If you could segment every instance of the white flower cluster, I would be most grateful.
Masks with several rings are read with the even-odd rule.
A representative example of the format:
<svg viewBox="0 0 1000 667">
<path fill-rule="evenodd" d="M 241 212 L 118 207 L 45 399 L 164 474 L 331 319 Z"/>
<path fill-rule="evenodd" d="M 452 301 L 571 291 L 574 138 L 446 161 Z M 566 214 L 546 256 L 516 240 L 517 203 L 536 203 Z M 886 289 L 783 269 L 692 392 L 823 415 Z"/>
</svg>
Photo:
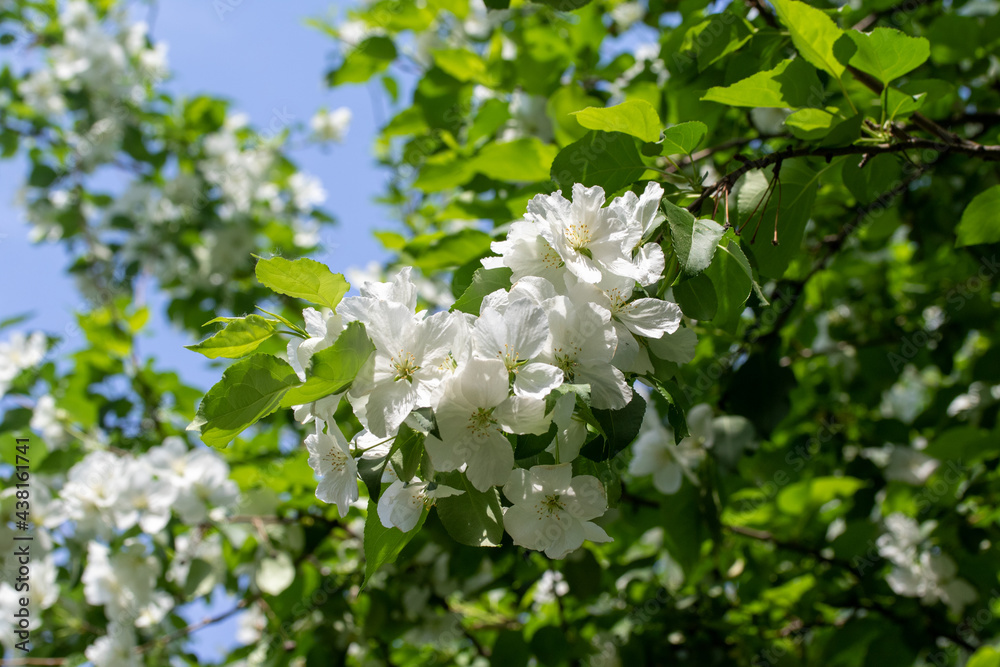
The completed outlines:
<svg viewBox="0 0 1000 667">
<path fill-rule="evenodd" d="M 49 66 L 33 72 L 18 86 L 28 105 L 50 114 L 59 114 L 67 111 L 67 95 L 86 91 L 98 114 L 113 119 L 112 111 L 123 99 L 138 102 L 146 98 L 148 85 L 165 77 L 167 73 L 165 44 L 151 46 L 147 38 L 148 26 L 142 22 L 130 24 L 126 12 L 116 12 L 109 18 L 117 24 L 117 30 L 107 31 L 91 3 L 81 0 L 70 0 L 59 15 L 59 23 L 63 31 L 61 42 L 49 50 Z"/>
<path fill-rule="evenodd" d="M 194 524 L 223 518 L 229 505 L 238 499 L 238 487 L 229 477 L 228 464 L 215 452 L 206 448 L 189 449 L 182 439 L 168 436 L 162 444 L 137 457 L 120 456 L 105 450 L 93 451 L 68 471 L 66 483 L 60 493 L 60 506 L 66 517 L 74 522 L 78 533 L 107 537 L 115 530 L 125 531 L 137 525 L 146 533 L 155 534 L 163 530 L 174 512 L 185 523 Z"/>
<path fill-rule="evenodd" d="M 16 332 L 12 334 L 8 341 L 0 342 L 0 399 L 4 396 L 14 379 L 24 370 L 38 365 L 45 356 L 47 349 L 47 342 L 44 333 L 36 331 L 27 336 L 21 332 Z"/>
<path fill-rule="evenodd" d="M 649 241 L 665 218 L 659 209 L 663 189 L 651 183 L 640 197 L 630 192 L 606 205 L 603 189 L 575 185 L 572 202 L 557 194 L 535 196 L 524 219 L 513 223 L 505 240 L 492 244 L 499 256 L 482 260 L 485 268 L 510 268 L 512 285 L 484 296 L 478 317 L 459 312 L 417 312 L 417 291 L 406 268 L 392 282 L 365 284 L 360 296 L 344 299 L 336 313 L 324 315 L 310 308 L 304 314 L 309 339 L 293 339 L 288 346 L 289 361 L 304 380 L 313 354 L 332 345 L 349 322 L 363 322 L 376 350 L 346 396 L 365 429 L 350 444 L 332 418 L 342 396 L 332 396 L 299 408 L 295 416 L 305 423 L 315 420 L 316 433 L 306 439 L 311 465 L 321 478 L 316 496 L 337 504 L 342 515 L 358 496 L 356 453 L 378 446 L 385 452 L 403 424 L 427 432 L 413 416 L 415 410 L 430 409 L 437 428 L 426 434 L 424 445 L 434 472 L 460 470 L 481 493 L 500 487 L 513 506 L 505 509 L 504 524 L 516 543 L 560 558 L 587 540 L 605 541 L 610 538 L 593 522 L 607 507 L 603 486 L 594 476 L 573 476 L 570 467 L 589 434 L 577 407 L 576 390 L 587 384 L 592 408 L 610 410 L 625 408 L 634 393 L 627 375 L 652 371 L 649 349 L 663 349 L 679 360 L 688 343 L 678 305 L 646 295 L 644 288 L 660 280 L 665 263 L 661 247 Z M 393 480 L 377 505 L 382 524 L 408 530 L 414 527 L 427 504 L 460 492 L 427 479 Z M 556 464 L 517 469 L 509 434 L 547 434 L 554 423 L 556 434 L 548 448 Z"/>
<path fill-rule="evenodd" d="M 937 524 L 931 520 L 920 525 L 912 518 L 900 513 L 892 513 L 884 519 L 887 531 L 877 539 L 878 554 L 893 564 L 893 569 L 886 579 L 893 591 L 900 595 L 920 598 L 924 604 L 944 603 L 954 615 L 960 614 L 966 605 L 970 604 L 978 597 L 975 589 L 965 580 L 957 577 L 957 566 L 952 558 L 931 545 L 929 536 Z"/>
</svg>

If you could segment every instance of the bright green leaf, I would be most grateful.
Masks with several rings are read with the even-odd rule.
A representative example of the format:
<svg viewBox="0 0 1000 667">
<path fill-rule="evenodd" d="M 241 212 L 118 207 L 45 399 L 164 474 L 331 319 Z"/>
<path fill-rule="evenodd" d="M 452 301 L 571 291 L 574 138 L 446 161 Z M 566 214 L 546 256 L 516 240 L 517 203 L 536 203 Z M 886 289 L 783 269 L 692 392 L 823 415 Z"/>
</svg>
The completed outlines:
<svg viewBox="0 0 1000 667">
<path fill-rule="evenodd" d="M 844 33 L 826 13 L 799 0 L 772 0 L 780 20 L 788 29 L 794 45 L 804 59 L 817 68 L 825 71 L 838 79 L 842 77 L 845 67 L 834 55 L 834 45 Z"/>
<path fill-rule="evenodd" d="M 250 315 L 244 318 L 235 319 L 227 324 L 225 328 L 204 341 L 194 345 L 185 346 L 191 350 L 200 353 L 211 359 L 222 357 L 229 358 L 240 358 L 254 351 L 261 344 L 272 336 L 275 330 L 270 321 L 258 315 Z"/>
<path fill-rule="evenodd" d="M 212 447 L 224 447 L 241 432 L 277 408 L 286 392 L 301 382 L 289 363 L 270 355 L 256 354 L 232 365 L 224 373 L 222 379 L 211 388 L 200 403 L 197 416 L 188 429 L 200 431 L 202 440 Z"/>
<path fill-rule="evenodd" d="M 1000 185 L 996 185 L 977 195 L 966 207 L 956 230 L 957 238 L 956 247 L 962 247 L 981 244 L 1000 242 Z"/>
<path fill-rule="evenodd" d="M 601 108 L 591 107 L 573 113 L 581 126 L 593 130 L 599 130 L 607 132 L 621 132 L 638 138 L 646 142 L 659 142 L 662 125 L 656 110 L 648 101 L 632 98 L 612 107 Z"/>
<path fill-rule="evenodd" d="M 700 99 L 732 106 L 747 107 L 792 108 L 820 106 L 825 93 L 814 68 L 802 58 L 783 61 L 770 70 L 756 73 L 727 87 L 712 87 Z"/>
<path fill-rule="evenodd" d="M 665 129 L 662 144 L 663 148 L 662 155 L 690 154 L 708 133 L 708 127 L 703 123 L 696 120 L 678 124 Z"/>
<path fill-rule="evenodd" d="M 347 390 L 375 348 L 368 336 L 363 325 L 359 322 L 350 322 L 331 346 L 316 353 L 311 358 L 307 381 L 302 385 L 290 389 L 281 401 L 281 407 L 305 404 L 330 395 L 341 393 Z"/>
<path fill-rule="evenodd" d="M 476 270 L 473 276 L 472 283 L 455 303 L 451 309 L 475 315 L 479 314 L 481 303 L 485 296 L 499 289 L 506 290 L 510 288 L 512 271 L 508 268 L 503 267 L 494 269 L 481 268 Z"/>
<path fill-rule="evenodd" d="M 930 44 L 926 38 L 909 36 L 897 30 L 879 27 L 867 34 L 852 30 L 847 32 L 838 39 L 834 47 L 835 55 L 842 64 L 854 67 L 873 76 L 884 84 L 904 75 L 922 65 L 930 57 Z"/>
<path fill-rule="evenodd" d="M 335 309 L 350 287 L 349 283 L 339 274 L 333 274 L 327 266 L 319 262 L 304 258 L 291 261 L 278 257 L 258 261 L 256 268 L 256 276 L 260 283 L 278 293 L 305 300 L 317 305 Z"/>
<path fill-rule="evenodd" d="M 684 273 L 691 275 L 699 273 L 708 267 L 716 251 L 716 247 L 724 232 L 724 228 L 713 220 L 707 219 L 696 219 L 693 214 L 664 199 L 664 202 L 673 250 Z"/>
</svg>

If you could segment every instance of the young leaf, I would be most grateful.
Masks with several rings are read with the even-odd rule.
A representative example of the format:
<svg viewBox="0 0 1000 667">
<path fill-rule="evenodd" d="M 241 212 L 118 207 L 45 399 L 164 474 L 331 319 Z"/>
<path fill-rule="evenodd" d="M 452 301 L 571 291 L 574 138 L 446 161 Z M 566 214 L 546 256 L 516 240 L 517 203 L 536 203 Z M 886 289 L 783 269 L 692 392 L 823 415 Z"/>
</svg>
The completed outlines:
<svg viewBox="0 0 1000 667">
<path fill-rule="evenodd" d="M 256 277 L 260 283 L 278 293 L 305 300 L 317 305 L 335 309 L 350 287 L 342 275 L 332 273 L 327 266 L 319 262 L 304 258 L 292 261 L 278 257 L 258 261 L 256 268 Z"/>
<path fill-rule="evenodd" d="M 435 504 L 440 520 L 451 537 L 460 543 L 472 546 L 499 546 L 503 536 L 503 516 L 497 490 L 492 488 L 485 492 L 478 491 L 468 480 L 464 474 L 456 472 L 438 474 L 441 483 L 466 492 L 464 494 L 437 499 Z"/>
<path fill-rule="evenodd" d="M 382 565 L 395 559 L 402 550 L 421 529 L 429 512 L 424 510 L 414 528 L 405 533 L 395 527 L 387 528 L 382 524 L 377 512 L 377 503 L 370 499 L 368 505 L 367 516 L 364 529 L 365 577 L 361 587 L 362 591 L 372 576 Z"/>
<path fill-rule="evenodd" d="M 662 124 L 655 108 L 647 101 L 640 99 L 632 99 L 608 108 L 590 107 L 573 113 L 580 125 L 588 129 L 609 132 L 621 132 L 638 138 L 646 142 L 659 142 Z"/>
<path fill-rule="evenodd" d="M 827 72 L 839 80 L 846 68 L 834 55 L 834 44 L 844 33 L 825 12 L 797 0 L 773 0 L 779 19 L 788 29 L 795 47 L 805 60 L 817 68 Z"/>
<path fill-rule="evenodd" d="M 511 284 L 512 271 L 508 268 L 502 267 L 493 269 L 478 268 L 475 272 L 470 285 L 452 307 L 451 309 L 475 315 L 479 315 L 481 303 L 485 296 L 499 289 L 508 289 Z"/>
<path fill-rule="evenodd" d="M 241 432 L 275 410 L 288 390 L 299 384 L 299 378 L 288 363 L 271 355 L 256 354 L 230 366 L 224 373 L 222 379 L 211 388 L 202 401 L 195 419 L 187 429 L 200 431 L 202 440 L 210 446 L 220 448 L 227 445 Z"/>
<path fill-rule="evenodd" d="M 964 210 L 956 231 L 957 235 L 956 247 L 961 247 L 989 243 L 1000 242 L 1000 218 L 997 214 L 1000 209 L 1000 184 L 986 190 L 975 197 Z"/>
<path fill-rule="evenodd" d="M 330 347 L 315 353 L 312 357 L 307 381 L 300 386 L 294 387 L 286 394 L 281 402 L 282 407 L 305 404 L 333 394 L 340 393 L 347 390 L 374 350 L 374 346 L 360 322 L 350 322 Z"/>
<path fill-rule="evenodd" d="M 198 344 L 186 346 L 187 349 L 200 353 L 211 359 L 220 357 L 229 358 L 240 358 L 254 351 L 261 344 L 272 336 L 275 330 L 270 321 L 258 315 L 250 315 L 245 318 L 234 319 L 227 324 L 224 329 Z"/>
<path fill-rule="evenodd" d="M 662 155 L 690 154 L 707 134 L 708 130 L 706 125 L 697 120 L 678 124 L 665 129 L 662 144 Z"/>
<path fill-rule="evenodd" d="M 590 131 L 581 139 L 562 149 L 557 155 L 552 165 L 551 176 L 562 188 L 570 189 L 574 183 L 581 183 L 587 187 L 599 185 L 609 194 L 617 191 L 634 182 L 647 170 L 636 145 L 636 138 L 619 132 Z"/>
<path fill-rule="evenodd" d="M 847 32 L 838 39 L 834 47 L 835 54 L 842 64 L 849 65 L 872 75 L 884 84 L 904 75 L 922 65 L 930 57 L 930 44 L 927 39 L 920 37 L 911 37 L 897 30 L 879 27 L 867 34 L 852 30 Z"/>
<path fill-rule="evenodd" d="M 690 275 L 699 273 L 709 266 L 719 241 L 724 233 L 724 228 L 713 220 L 707 219 L 697 219 L 689 212 L 664 199 L 671 240 L 675 254 L 683 271 Z"/>
<path fill-rule="evenodd" d="M 794 112 L 785 119 L 784 124 L 795 137 L 807 141 L 813 141 L 824 138 L 839 120 L 837 116 L 825 110 L 810 108 L 805 108 Z"/>
<path fill-rule="evenodd" d="M 512 141 L 501 143 L 491 143 L 485 146 L 470 163 L 472 169 L 492 179 L 513 182 L 528 182 L 547 181 L 552 164 L 557 152 L 557 148 L 540 140 L 536 137 L 523 137 Z"/>
<path fill-rule="evenodd" d="M 700 99 L 738 107 L 797 108 L 820 106 L 823 99 L 823 87 L 820 82 L 815 69 L 801 58 L 790 60 L 784 60 L 771 70 L 759 72 L 726 87 L 712 87 Z"/>
<path fill-rule="evenodd" d="M 327 80 L 330 86 L 337 86 L 347 83 L 364 83 L 376 74 L 385 70 L 397 56 L 397 50 L 394 43 L 389 37 L 381 36 L 374 36 L 366 39 L 350 52 L 346 56 L 340 66 L 327 74 Z"/>
</svg>

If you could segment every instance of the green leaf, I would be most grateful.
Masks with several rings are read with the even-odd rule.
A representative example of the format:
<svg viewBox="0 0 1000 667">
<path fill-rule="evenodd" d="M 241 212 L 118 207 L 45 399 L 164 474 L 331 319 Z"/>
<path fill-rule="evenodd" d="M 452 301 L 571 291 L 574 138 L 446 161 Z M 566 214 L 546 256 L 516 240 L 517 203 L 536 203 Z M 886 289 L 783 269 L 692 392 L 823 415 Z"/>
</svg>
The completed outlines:
<svg viewBox="0 0 1000 667">
<path fill-rule="evenodd" d="M 864 167 L 860 167 L 860 159 L 856 157 L 846 159 L 842 169 L 842 177 L 845 185 L 855 197 L 860 205 L 867 204 L 890 192 L 899 183 L 901 176 L 901 169 L 894 156 L 887 154 L 880 154 L 871 159 Z"/>
<path fill-rule="evenodd" d="M 289 390 L 281 402 L 282 407 L 306 404 L 334 394 L 342 393 L 348 389 L 375 348 L 361 322 L 350 322 L 331 346 L 316 353 L 312 356 L 306 382 Z"/>
<path fill-rule="evenodd" d="M 288 390 L 299 384 L 299 378 L 288 363 L 270 355 L 256 354 L 232 365 L 225 371 L 221 380 L 212 387 L 202 400 L 196 418 L 187 429 L 200 431 L 202 440 L 210 446 L 218 448 L 226 446 L 241 432 L 275 410 Z"/>
<path fill-rule="evenodd" d="M 555 146 L 543 142 L 536 137 L 523 137 L 512 141 L 501 143 L 492 143 L 485 146 L 471 163 L 471 168 L 492 179 L 514 182 L 535 182 L 548 180 L 551 167 L 558 150 Z"/>
<path fill-rule="evenodd" d="M 653 377 L 652 382 L 660 395 L 667 402 L 667 419 L 673 430 L 675 445 L 690 435 L 684 410 L 689 407 L 684 391 L 674 382 Z"/>
<path fill-rule="evenodd" d="M 428 514 L 427 510 L 423 511 L 420 518 L 414 528 L 405 533 L 397 528 L 385 528 L 378 516 L 376 502 L 370 499 L 368 505 L 364 531 L 365 576 L 361 589 L 365 587 L 374 573 L 385 563 L 393 561 L 410 541 L 420 530 L 424 523 Z"/>
<path fill-rule="evenodd" d="M 712 87 L 700 99 L 732 106 L 749 107 L 790 108 L 821 106 L 825 93 L 815 70 L 802 58 L 790 60 L 784 60 L 771 70 L 756 73 L 727 87 Z"/>
<path fill-rule="evenodd" d="M 966 667 L 1000 667 L 1000 650 L 987 646 L 979 649 L 975 652 L 966 664 Z"/>
<path fill-rule="evenodd" d="M 704 274 L 711 280 L 718 303 L 717 311 L 712 321 L 715 326 L 734 333 L 752 287 L 752 270 L 747 259 L 734 238 L 725 238 L 720 244 L 713 261 Z"/>
<path fill-rule="evenodd" d="M 705 274 L 700 274 L 677 284 L 673 288 L 674 297 L 685 315 L 700 321 L 709 321 L 713 319 L 718 311 L 718 297 L 711 279 Z"/>
<path fill-rule="evenodd" d="M 484 60 L 478 55 L 466 49 L 440 49 L 433 51 L 434 63 L 447 73 L 460 81 L 477 81 L 481 82 L 484 78 L 488 79 L 489 69 Z"/>
<path fill-rule="evenodd" d="M 254 351 L 261 344 L 272 336 L 275 330 L 270 321 L 258 315 L 250 315 L 244 318 L 235 319 L 227 324 L 224 329 L 198 344 L 186 346 L 187 349 L 200 353 L 211 359 L 220 357 L 231 358 L 240 358 Z"/>
<path fill-rule="evenodd" d="M 638 392 L 633 392 L 632 400 L 621 410 L 613 410 L 593 409 L 592 412 L 602 430 L 603 436 L 593 439 L 581 449 L 581 454 L 592 461 L 604 461 L 615 457 L 618 453 L 631 444 L 639 432 L 646 409 L 646 402 Z"/>
<path fill-rule="evenodd" d="M 445 236 L 426 247 L 413 243 L 406 246 L 404 252 L 414 257 L 412 265 L 427 273 L 443 270 L 460 266 L 481 257 L 489 252 L 492 239 L 488 234 L 476 229 L 463 229 L 456 233 Z"/>
<path fill-rule="evenodd" d="M 573 113 L 580 125 L 588 129 L 609 132 L 620 132 L 636 137 L 645 142 L 659 142 L 662 124 L 655 108 L 647 101 L 640 99 L 630 99 L 610 108 L 590 107 Z"/>
<path fill-rule="evenodd" d="M 451 537 L 460 543 L 472 546 L 499 546 L 503 536 L 503 517 L 499 496 L 495 487 L 485 492 L 478 491 L 468 480 L 464 474 L 456 472 L 438 474 L 441 483 L 466 492 L 460 495 L 437 499 L 435 503 L 440 520 Z"/>
<path fill-rule="evenodd" d="M 930 43 L 926 38 L 909 36 L 897 30 L 879 27 L 867 34 L 852 30 L 847 32 L 835 42 L 834 52 L 840 63 L 854 67 L 873 76 L 884 84 L 904 75 L 922 65 L 930 56 Z"/>
<path fill-rule="evenodd" d="M 807 62 L 839 79 L 846 68 L 834 55 L 834 45 L 844 33 L 825 12 L 797 0 L 772 0 L 779 19 L 788 28 L 795 47 Z"/>
<path fill-rule="evenodd" d="M 698 565 L 701 556 L 701 549 L 704 527 L 707 523 L 702 513 L 698 490 L 694 485 L 685 480 L 678 492 L 670 496 L 669 501 L 663 503 L 658 522 L 664 530 L 664 546 L 673 560 L 679 564 L 687 575 Z"/>
<path fill-rule="evenodd" d="M 709 128 L 703 123 L 696 120 L 678 124 L 665 129 L 662 144 L 662 155 L 690 154 L 698 145 L 707 134 Z"/>
<path fill-rule="evenodd" d="M 385 70 L 397 56 L 397 50 L 392 40 L 384 36 L 373 36 L 362 41 L 357 47 L 347 54 L 340 66 L 327 74 L 327 83 L 332 87 L 348 83 L 362 83 L 367 81 L 373 76 Z"/>
<path fill-rule="evenodd" d="M 758 202 L 767 197 L 765 193 L 770 179 L 770 170 L 748 172 L 742 180 L 737 199 L 738 208 L 741 224 L 750 223 L 741 232 L 743 248 L 755 257 L 759 273 L 765 277 L 780 278 L 785 273 L 792 258 L 800 252 L 805 228 L 815 200 L 819 174 L 808 166 L 804 160 L 797 159 L 784 162 L 780 172 L 781 196 L 775 191 L 765 208 L 762 202 L 758 209 Z M 755 242 L 750 243 L 758 220 L 761 229 Z M 779 244 L 775 246 L 772 242 L 776 218 Z M 757 211 L 751 220 L 751 213 L 756 207 Z"/>
<path fill-rule="evenodd" d="M 388 458 L 392 465 L 398 478 L 405 481 L 409 481 L 416 475 L 424 449 L 423 444 L 425 436 L 404 423 L 400 427 L 389 453 Z"/>
<path fill-rule="evenodd" d="M 707 219 L 697 219 L 690 212 L 664 199 L 664 202 L 673 250 L 684 273 L 691 275 L 699 273 L 709 266 L 724 232 L 724 228 L 713 220 Z"/>
<path fill-rule="evenodd" d="M 619 132 L 590 131 L 581 139 L 562 149 L 552 163 L 551 178 L 563 188 L 569 189 L 577 182 L 589 187 L 597 185 L 603 187 L 606 193 L 615 192 L 631 184 L 640 178 L 646 169 L 636 145 L 636 138 Z"/>
<path fill-rule="evenodd" d="M 818 511 L 821 506 L 836 498 L 849 497 L 866 484 L 862 480 L 851 477 L 842 477 L 828 476 L 814 478 L 793 483 L 780 491 L 777 496 L 776 503 L 779 510 L 792 516 L 800 516 Z"/>
<path fill-rule="evenodd" d="M 50 186 L 58 177 L 57 172 L 47 165 L 36 163 L 33 167 L 28 180 L 28 185 L 42 188 Z"/>
<path fill-rule="evenodd" d="M 1000 193 L 1000 185 L 996 185 L 977 195 L 966 207 L 956 230 L 957 238 L 956 247 L 961 247 L 989 243 L 995 243 L 1000 241 Z"/>
<path fill-rule="evenodd" d="M 808 141 L 814 141 L 825 137 L 839 120 L 837 116 L 825 110 L 810 108 L 805 108 L 794 112 L 785 119 L 784 124 L 795 137 Z"/>
<path fill-rule="evenodd" d="M 258 261 L 256 268 L 256 277 L 260 283 L 278 293 L 305 300 L 334 310 L 351 286 L 341 274 L 333 274 L 327 266 L 314 260 L 303 258 L 292 261 L 278 257 Z"/>
<path fill-rule="evenodd" d="M 508 268 L 503 267 L 492 269 L 479 268 L 475 271 L 471 284 L 453 306 L 451 310 L 456 310 L 474 315 L 479 315 L 481 303 L 485 296 L 499 289 L 508 290 L 511 284 L 512 271 Z"/>
</svg>

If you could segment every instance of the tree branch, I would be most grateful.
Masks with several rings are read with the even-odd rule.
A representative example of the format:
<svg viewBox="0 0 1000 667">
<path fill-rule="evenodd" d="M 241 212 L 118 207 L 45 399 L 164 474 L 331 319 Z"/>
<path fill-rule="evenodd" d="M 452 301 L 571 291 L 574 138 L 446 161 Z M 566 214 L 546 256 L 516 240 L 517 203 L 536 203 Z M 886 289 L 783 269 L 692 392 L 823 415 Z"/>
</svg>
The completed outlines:
<svg viewBox="0 0 1000 667">
<path fill-rule="evenodd" d="M 961 144 L 918 138 L 913 138 L 893 143 L 849 146 L 828 148 L 800 148 L 790 147 L 764 156 L 754 160 L 745 160 L 742 166 L 719 179 L 716 183 L 708 187 L 687 207 L 690 212 L 697 214 L 702 204 L 710 197 L 722 190 L 731 188 L 742 175 L 752 170 L 761 169 L 784 160 L 800 157 L 822 157 L 829 158 L 846 155 L 874 155 L 884 153 L 897 153 L 915 149 L 927 149 L 942 152 L 953 152 L 980 158 L 985 161 L 1000 161 L 1000 146 L 975 144 L 964 140 Z"/>
<path fill-rule="evenodd" d="M 897 13 L 908 13 L 913 11 L 923 5 L 931 4 L 935 0 L 906 0 L 896 5 L 886 9 L 874 12 L 866 16 L 852 26 L 853 30 L 864 32 L 873 26 L 884 17 L 891 16 Z"/>
</svg>

